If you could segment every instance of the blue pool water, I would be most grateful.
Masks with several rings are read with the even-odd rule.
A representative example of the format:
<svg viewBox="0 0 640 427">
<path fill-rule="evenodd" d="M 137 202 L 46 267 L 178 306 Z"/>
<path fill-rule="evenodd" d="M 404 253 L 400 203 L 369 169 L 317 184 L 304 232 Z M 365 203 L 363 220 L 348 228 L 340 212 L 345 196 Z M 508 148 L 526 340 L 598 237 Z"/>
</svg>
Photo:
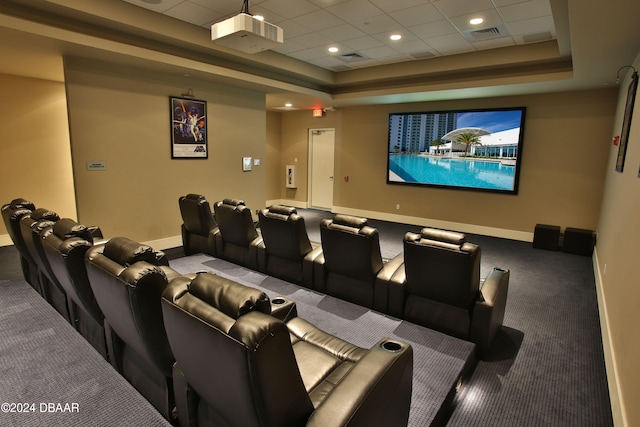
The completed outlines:
<svg viewBox="0 0 640 427">
<path fill-rule="evenodd" d="M 513 190 L 514 186 L 515 166 L 505 165 L 498 161 L 459 159 L 447 157 L 429 157 L 416 155 L 398 154 L 390 154 L 389 169 L 406 182 L 424 183 L 447 186 L 472 187 L 486 189 Z"/>
</svg>

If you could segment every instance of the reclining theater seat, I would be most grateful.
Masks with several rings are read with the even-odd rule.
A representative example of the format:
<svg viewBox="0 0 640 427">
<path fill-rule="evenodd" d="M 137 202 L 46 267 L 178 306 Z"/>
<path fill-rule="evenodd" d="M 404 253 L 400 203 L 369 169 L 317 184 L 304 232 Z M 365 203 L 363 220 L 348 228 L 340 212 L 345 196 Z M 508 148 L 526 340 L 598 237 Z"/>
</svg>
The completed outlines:
<svg viewBox="0 0 640 427">
<path fill-rule="evenodd" d="M 509 271 L 494 268 L 483 282 L 480 277 L 481 248 L 467 242 L 465 234 L 428 228 L 424 228 L 420 234 L 407 233 L 404 238 L 404 263 L 391 278 L 389 290 L 389 314 L 475 343 L 479 357 L 485 357 L 502 325 L 506 306 L 509 278 Z"/>
<path fill-rule="evenodd" d="M 165 418 L 171 420 L 174 406 L 171 381 L 174 358 L 168 343 L 163 323 L 160 299 L 169 279 L 180 275 L 168 266 L 168 260 L 162 252 L 156 252 L 150 247 L 122 237 L 116 237 L 103 244 L 95 245 L 87 250 L 85 260 L 89 281 L 97 302 L 105 317 L 105 329 L 111 364 L 148 400 L 152 403 Z"/>
<path fill-rule="evenodd" d="M 363 306 L 386 312 L 387 304 L 387 292 L 385 287 L 377 288 L 376 283 L 376 277 L 382 272 L 384 264 L 381 256 L 378 231 L 374 228 L 368 226 L 367 219 L 344 215 L 336 214 L 333 219 L 323 219 L 320 223 L 321 238 L 323 253 L 316 258 L 314 268 L 314 289 Z"/>
<path fill-rule="evenodd" d="M 22 271 L 25 280 L 44 297 L 44 294 L 39 284 L 37 271 L 30 271 L 30 267 L 34 263 L 25 245 L 20 228 L 20 221 L 23 216 L 30 215 L 32 211 L 36 209 L 33 203 L 22 198 L 18 198 L 2 206 L 1 210 L 5 226 L 10 237 L 19 253 Z"/>
<path fill-rule="evenodd" d="M 68 297 L 65 290 L 58 282 L 52 272 L 48 262 L 44 254 L 43 243 L 41 235 L 47 228 L 53 226 L 59 219 L 58 214 L 43 208 L 34 209 L 29 215 L 22 216 L 19 222 L 20 230 L 25 247 L 29 256 L 29 269 L 31 274 L 38 283 L 43 296 L 68 322 L 73 323 L 71 313 L 69 312 Z"/>
<path fill-rule="evenodd" d="M 44 230 L 41 234 L 42 245 L 44 254 L 54 280 L 63 288 L 68 298 L 69 312 L 74 326 L 101 355 L 106 359 L 108 358 L 105 338 L 104 323 L 104 316 L 97 303 L 88 279 L 85 263 L 85 255 L 87 251 L 93 244 L 93 235 L 100 233 L 76 222 L 72 219 L 64 218 Z"/>
<path fill-rule="evenodd" d="M 219 231 L 218 226 L 212 214 L 210 205 L 204 196 L 195 194 L 190 194 L 179 197 L 179 205 L 183 223 L 181 227 L 183 246 L 184 251 L 186 255 L 190 255 L 198 253 L 202 253 L 216 256 L 216 238 Z"/>
<path fill-rule="evenodd" d="M 325 333 L 297 316 L 285 322 L 271 315 L 268 297 L 262 292 L 210 273 L 200 273 L 193 279 L 182 277 L 172 280 L 163 295 L 162 305 L 167 333 L 177 361 L 174 383 L 180 425 L 217 426 L 235 427 L 310 426 L 324 427 L 339 426 L 406 426 L 410 408 L 413 365 L 413 350 L 408 344 L 383 339 L 368 351 Z M 189 406 L 183 396 L 195 395 L 198 405 Z"/>
<path fill-rule="evenodd" d="M 216 251 L 218 257 L 249 268 L 257 271 L 257 246 L 262 242 L 262 238 L 254 225 L 250 209 L 246 206 L 244 201 L 233 199 L 225 199 L 214 203 L 214 209 L 215 219 L 218 224 L 220 231 L 220 238 L 216 240 L 218 244 Z"/>
<path fill-rule="evenodd" d="M 258 270 L 268 274 L 309 288 L 313 288 L 313 260 L 323 252 L 321 247 L 313 248 L 311 244 L 306 230 L 304 218 L 298 214 L 294 207 L 275 205 L 259 211 L 259 224 L 263 241 L 258 247 Z"/>
</svg>

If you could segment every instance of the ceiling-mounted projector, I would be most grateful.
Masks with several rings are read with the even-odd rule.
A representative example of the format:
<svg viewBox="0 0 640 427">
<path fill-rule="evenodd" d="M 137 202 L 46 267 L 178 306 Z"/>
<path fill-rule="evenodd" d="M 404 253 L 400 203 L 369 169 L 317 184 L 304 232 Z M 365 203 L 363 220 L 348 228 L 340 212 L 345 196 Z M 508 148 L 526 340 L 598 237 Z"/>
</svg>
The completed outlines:
<svg viewBox="0 0 640 427">
<path fill-rule="evenodd" d="M 218 23 L 213 24 L 211 28 L 211 36 L 213 41 L 217 44 L 247 53 L 256 53 L 273 48 L 283 43 L 283 32 L 282 28 L 255 18 L 251 15 L 243 12 L 237 15 Z"/>
</svg>

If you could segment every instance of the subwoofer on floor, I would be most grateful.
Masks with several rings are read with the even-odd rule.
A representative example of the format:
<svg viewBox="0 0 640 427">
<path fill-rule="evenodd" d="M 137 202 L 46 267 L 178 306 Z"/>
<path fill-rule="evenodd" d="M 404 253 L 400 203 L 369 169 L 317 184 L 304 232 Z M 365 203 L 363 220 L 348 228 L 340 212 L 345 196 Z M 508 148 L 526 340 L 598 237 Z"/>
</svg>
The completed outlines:
<svg viewBox="0 0 640 427">
<path fill-rule="evenodd" d="M 595 243 L 595 234 L 593 230 L 574 228 L 567 227 L 565 231 L 562 246 L 562 252 L 588 256 L 592 255 Z"/>
<path fill-rule="evenodd" d="M 553 250 L 556 251 L 560 249 L 560 226 L 541 224 L 536 224 L 534 232 L 533 247 L 539 249 Z"/>
</svg>

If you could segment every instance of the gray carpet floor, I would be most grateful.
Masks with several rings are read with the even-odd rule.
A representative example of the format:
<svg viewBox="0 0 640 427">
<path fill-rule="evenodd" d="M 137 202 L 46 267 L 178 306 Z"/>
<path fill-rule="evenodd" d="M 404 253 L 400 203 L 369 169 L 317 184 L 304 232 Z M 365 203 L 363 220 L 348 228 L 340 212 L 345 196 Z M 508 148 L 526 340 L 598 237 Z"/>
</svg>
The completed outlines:
<svg viewBox="0 0 640 427">
<path fill-rule="evenodd" d="M 0 280 L 0 403 L 2 407 L 0 414 L 0 424 L 4 427 L 40 427 L 59 426 L 72 427 L 105 426 L 171 426 L 168 422 L 122 377 L 25 281 L 21 280 Z"/>
<path fill-rule="evenodd" d="M 486 275 L 493 266 L 509 269 L 511 273 L 508 300 L 502 332 L 498 335 L 489 360 L 479 361 L 473 374 L 458 397 L 456 406 L 447 427 L 534 427 L 545 426 L 570 427 L 608 427 L 613 425 L 604 361 L 592 258 L 560 252 L 534 249 L 530 243 L 468 234 L 468 240 L 482 247 L 482 274 Z M 405 232 L 419 232 L 420 226 L 370 220 L 369 224 L 379 230 L 383 258 L 392 258 L 402 251 L 402 238 Z M 321 218 L 332 217 L 330 212 L 301 209 L 312 240 L 319 241 L 319 223 Z"/>
<path fill-rule="evenodd" d="M 482 246 L 482 271 L 484 275 L 494 266 L 510 269 L 511 273 L 510 287 L 503 329 L 497 338 L 490 360 L 478 362 L 474 372 L 457 399 L 457 404 L 448 422 L 448 427 L 579 426 L 608 427 L 613 425 L 605 370 L 592 261 L 590 257 L 535 249 L 529 243 L 469 234 L 469 241 Z M 379 229 L 383 257 L 390 259 L 402 251 L 402 236 L 407 231 L 418 231 L 422 227 L 371 220 L 369 224 Z M 0 248 L 0 279 L 22 278 L 17 253 L 13 247 Z M 319 241 L 318 223 L 321 217 L 330 217 L 331 213 L 301 209 L 312 241 Z M 269 280 L 263 285 L 271 286 Z M 283 290 L 279 287 L 272 292 Z"/>
</svg>

